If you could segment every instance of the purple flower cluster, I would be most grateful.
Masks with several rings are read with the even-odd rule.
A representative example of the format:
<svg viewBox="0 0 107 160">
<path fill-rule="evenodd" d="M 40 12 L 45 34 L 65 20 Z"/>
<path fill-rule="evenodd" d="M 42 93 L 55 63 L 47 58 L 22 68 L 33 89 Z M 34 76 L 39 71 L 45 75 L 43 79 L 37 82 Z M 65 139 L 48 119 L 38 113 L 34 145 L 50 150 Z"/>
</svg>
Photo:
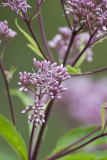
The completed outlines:
<svg viewBox="0 0 107 160">
<path fill-rule="evenodd" d="M 45 110 L 44 106 L 43 108 L 44 104 L 39 104 L 39 101 L 37 100 L 35 100 L 34 105 L 35 105 L 33 108 L 32 104 L 30 104 L 29 107 L 24 108 L 26 109 L 22 111 L 23 114 L 24 112 L 24 114 L 29 112 L 33 112 L 29 115 L 28 119 L 28 123 L 32 123 L 30 122 L 34 123 L 36 128 L 39 126 L 37 125 L 43 125 L 41 124 L 45 122 L 44 117 L 45 117 L 44 112 L 44 108 Z"/>
<path fill-rule="evenodd" d="M 0 43 L 2 39 L 5 38 L 7 40 L 15 37 L 17 33 L 9 28 L 8 27 L 8 22 L 5 20 L 4 22 L 0 22 Z"/>
<path fill-rule="evenodd" d="M 72 35 L 72 31 L 67 27 L 59 27 L 59 34 L 56 35 L 53 39 L 53 40 L 48 42 L 48 45 L 57 52 L 61 62 L 63 62 L 63 60 L 65 56 L 66 52 L 68 48 L 69 42 L 70 44 L 70 39 Z M 76 55 L 78 55 L 83 48 L 80 47 L 82 46 L 84 47 L 87 43 L 89 39 L 89 34 L 85 32 L 86 33 L 81 33 L 79 34 L 75 37 L 73 45 L 70 50 L 70 53 L 68 58 L 67 63 L 70 63 L 72 58 Z M 91 48 L 88 48 L 85 52 L 86 56 L 86 60 L 89 62 L 93 61 L 92 60 L 93 53 Z"/>
<path fill-rule="evenodd" d="M 72 17 L 73 15 L 73 19 L 75 22 L 75 24 L 84 24 L 85 28 L 95 29 L 94 30 L 98 27 L 99 27 L 99 30 L 103 31 L 107 31 L 107 0 L 64 0 L 64 2 L 66 6 L 66 13 L 71 15 Z"/>
<path fill-rule="evenodd" d="M 43 62 L 38 61 L 34 58 L 33 60 L 34 66 L 37 71 L 37 73 L 35 73 L 35 71 L 32 73 L 25 73 L 27 72 L 21 73 L 21 72 L 19 73 L 20 77 L 20 81 L 18 84 L 22 87 L 18 90 L 21 91 L 27 91 L 29 90 L 33 92 L 36 97 L 35 100 L 38 100 L 37 106 L 36 107 L 35 109 L 30 105 L 28 109 L 25 111 L 23 112 L 27 113 L 27 111 L 34 110 L 34 112 L 35 113 L 31 114 L 30 121 L 28 122 L 32 122 L 31 121 L 35 123 L 34 118 L 37 114 L 41 113 L 40 110 L 43 110 L 40 108 L 44 106 L 42 105 L 41 107 L 41 100 L 42 100 L 44 96 L 48 95 L 52 99 L 56 98 L 60 99 L 62 97 L 58 94 L 67 90 L 67 88 L 63 88 L 62 85 L 60 85 L 61 82 L 66 80 L 67 79 L 71 77 L 68 74 L 67 70 L 62 64 L 59 66 L 57 66 L 57 63 L 55 63 L 51 64 L 50 61 L 45 61 L 47 60 L 41 61 Z M 43 121 L 39 121 L 41 122 L 45 121 L 43 119 Z M 37 121 L 39 122 L 38 119 Z M 41 120 L 41 118 L 39 119 Z"/>
<path fill-rule="evenodd" d="M 28 0 L 2 0 L 3 3 L 2 3 L 4 7 L 8 7 L 7 6 L 11 8 L 13 10 L 17 12 L 21 11 L 22 13 L 26 13 L 27 11 L 27 9 L 31 8 L 27 3 L 26 1 Z"/>
</svg>

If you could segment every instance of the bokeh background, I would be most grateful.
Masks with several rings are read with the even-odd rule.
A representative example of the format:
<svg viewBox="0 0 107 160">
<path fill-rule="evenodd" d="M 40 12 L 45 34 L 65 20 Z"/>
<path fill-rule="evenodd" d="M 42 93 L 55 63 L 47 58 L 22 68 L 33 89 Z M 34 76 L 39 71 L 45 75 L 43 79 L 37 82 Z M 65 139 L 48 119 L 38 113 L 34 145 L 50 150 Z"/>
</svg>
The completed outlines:
<svg viewBox="0 0 107 160">
<path fill-rule="evenodd" d="M 4 56 L 3 61 L 4 66 L 6 70 L 11 70 L 9 69 L 13 66 L 18 68 L 13 77 L 13 78 L 10 83 L 10 88 L 18 88 L 19 71 L 25 71 L 29 72 L 32 71 L 33 63 L 32 64 L 32 60 L 35 56 L 39 61 L 39 57 L 38 57 L 26 46 L 27 42 L 27 41 L 17 28 L 15 24 L 15 18 L 17 18 L 20 25 L 24 30 L 28 31 L 26 26 L 18 16 L 9 8 L 0 8 L 0 21 L 2 21 L 7 20 L 8 22 L 9 27 L 18 33 L 16 37 L 12 40 L 9 43 Z M 63 109 L 64 108 L 60 106 L 60 110 L 55 107 L 54 107 L 50 116 L 47 133 L 42 143 L 40 152 L 38 160 L 43 160 L 46 155 L 51 152 L 55 145 L 58 139 L 59 138 L 71 128 L 75 127 L 75 123 L 73 120 L 73 118 L 69 119 L 69 118 Z M 47 40 L 51 40 L 53 37 L 58 31 L 58 27 L 61 26 L 66 26 L 67 24 L 64 17 L 60 2 L 60 0 L 46 0 L 42 6 L 42 13 L 45 31 L 47 39 Z M 107 40 L 106 40 L 102 43 L 100 43 L 93 47 L 94 55 L 93 60 L 94 58 L 93 62 L 89 63 L 84 62 L 82 66 L 82 71 L 86 71 L 95 69 L 100 68 L 104 66 L 107 66 Z M 21 133 L 28 147 L 29 141 L 28 129 L 27 120 L 27 116 L 20 114 L 23 109 L 23 105 L 21 101 L 16 97 L 12 97 L 14 108 L 15 113 L 17 130 Z M 2 114 L 8 118 L 9 120 L 11 119 L 8 101 L 6 94 L 5 85 L 0 71 L 0 114 Z M 3 160 L 2 155 L 2 150 L 7 156 L 9 152 L 10 153 L 14 160 L 18 160 L 19 158 L 17 156 L 4 139 L 0 136 L 0 160 Z M 44 47 L 41 38 L 38 22 L 38 18 L 35 18 L 32 23 L 33 28 L 42 47 L 44 50 Z M 31 8 L 33 9 L 29 9 L 28 13 L 28 17 L 30 16 L 36 6 L 36 0 L 31 0 L 33 1 L 28 0 L 28 4 L 34 7 Z M 95 80 L 99 80 L 102 77 L 107 77 L 107 72 L 103 72 L 89 77 L 93 77 Z M 52 51 L 54 55 L 55 59 L 57 57 L 55 52 L 53 51 Z M 0 52 L 2 47 L 3 46 L 0 46 Z M 71 82 L 72 84 L 72 79 Z M 8 159 L 9 160 L 9 156 Z"/>
</svg>

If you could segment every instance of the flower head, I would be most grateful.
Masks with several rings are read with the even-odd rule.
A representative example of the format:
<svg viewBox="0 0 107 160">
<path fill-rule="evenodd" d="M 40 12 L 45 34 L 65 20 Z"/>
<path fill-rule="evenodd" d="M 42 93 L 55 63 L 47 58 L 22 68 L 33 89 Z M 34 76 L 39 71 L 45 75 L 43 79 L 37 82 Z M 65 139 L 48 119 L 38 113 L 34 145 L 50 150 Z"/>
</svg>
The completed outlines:
<svg viewBox="0 0 107 160">
<path fill-rule="evenodd" d="M 44 106 L 43 108 L 44 104 L 39 104 L 39 101 L 37 100 L 35 100 L 34 105 L 34 106 L 31 104 L 30 103 L 29 107 L 24 108 L 26 109 L 21 112 L 24 114 L 30 112 L 31 112 L 31 113 L 28 118 L 28 123 L 32 123 L 30 122 L 34 123 L 36 128 L 39 126 L 37 125 L 43 125 L 41 124 L 45 122 L 44 117 L 45 117 L 44 112 L 44 108 L 45 110 Z"/>
<path fill-rule="evenodd" d="M 64 2 L 66 6 L 66 13 L 72 15 L 75 22 L 75 24 L 84 24 L 85 29 L 89 28 L 92 29 L 97 29 L 95 28 L 99 27 L 99 30 L 104 31 L 106 31 L 107 29 L 107 1 L 105 0 L 64 0 Z"/>
<path fill-rule="evenodd" d="M 27 4 L 27 0 L 2 0 L 3 4 L 4 7 L 8 7 L 7 6 L 11 8 L 13 10 L 17 12 L 21 11 L 22 13 L 26 13 L 27 11 L 27 9 L 32 8 Z"/>
<path fill-rule="evenodd" d="M 7 40 L 15 37 L 17 33 L 11 29 L 9 28 L 8 27 L 8 22 L 6 20 L 2 22 L 0 22 L 0 39 L 6 38 L 5 39 Z"/>
<path fill-rule="evenodd" d="M 24 73 L 19 72 L 20 77 L 20 81 L 18 84 L 22 87 L 18 90 L 21 91 L 27 91 L 29 90 L 33 92 L 35 96 L 35 106 L 29 105 L 29 107 L 24 110 L 23 113 L 27 113 L 29 111 L 33 111 L 29 117 L 29 123 L 31 122 L 35 123 L 36 126 L 38 126 L 38 124 L 43 124 L 41 123 L 45 122 L 44 117 L 44 110 L 43 106 L 48 102 L 45 102 L 45 104 L 41 104 L 41 102 L 44 96 L 48 95 L 51 98 L 49 99 L 53 99 L 57 98 L 60 99 L 61 97 L 60 93 L 65 91 L 68 89 L 61 87 L 63 86 L 59 84 L 63 81 L 71 77 L 68 74 L 67 69 L 62 65 L 58 66 L 57 63 L 55 63 L 51 64 L 50 61 L 46 61 L 46 60 L 39 62 L 41 61 L 38 61 L 34 58 L 33 60 L 34 66 L 37 71 L 38 72 L 28 73 L 24 72 Z"/>
</svg>

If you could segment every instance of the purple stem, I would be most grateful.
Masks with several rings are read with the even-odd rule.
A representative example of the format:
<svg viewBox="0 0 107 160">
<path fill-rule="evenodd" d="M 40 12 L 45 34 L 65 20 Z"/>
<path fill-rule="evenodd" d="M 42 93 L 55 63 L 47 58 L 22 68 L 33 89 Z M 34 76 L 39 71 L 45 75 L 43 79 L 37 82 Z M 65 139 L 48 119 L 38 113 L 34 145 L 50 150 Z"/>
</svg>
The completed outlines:
<svg viewBox="0 0 107 160">
<path fill-rule="evenodd" d="M 104 134 L 101 134 L 97 136 L 86 142 L 81 145 L 79 145 L 79 146 L 74 148 L 70 150 L 55 157 L 54 158 L 52 157 L 49 159 L 46 160 L 56 160 L 56 159 L 64 156 L 78 150 L 79 149 L 83 147 L 96 140 L 102 137 L 107 136 L 107 133 Z"/>
<path fill-rule="evenodd" d="M 62 154 L 64 153 L 62 152 L 64 152 L 75 145 L 76 145 L 81 142 L 95 133 L 101 129 L 103 127 L 100 127 L 96 129 L 91 132 L 85 136 L 78 140 L 72 144 L 66 147 L 60 151 L 56 153 L 56 154 L 52 156 L 47 159 L 48 160 L 56 159 L 56 157 Z"/>
<path fill-rule="evenodd" d="M 32 15 L 29 20 L 29 24 L 30 23 L 35 14 L 39 11 L 39 9 L 44 0 L 41 0 L 41 1 L 37 7 Z"/>
<path fill-rule="evenodd" d="M 88 71 L 83 73 L 71 75 L 71 77 L 82 76 L 88 75 L 91 74 L 95 74 L 101 72 L 107 71 L 107 67 L 103 67 L 105 68 L 96 69 L 98 70 Z"/>
<path fill-rule="evenodd" d="M 71 30 L 71 25 L 67 15 L 65 10 L 64 7 L 63 0 L 61 0 L 61 3 L 65 17 L 69 27 Z"/>
<path fill-rule="evenodd" d="M 32 36 L 36 43 L 44 58 L 48 61 L 48 58 L 47 58 L 39 44 L 39 43 L 35 35 L 29 22 L 26 16 L 27 15 L 23 15 L 25 16 L 25 21 L 29 30 L 30 31 Z"/>
<path fill-rule="evenodd" d="M 39 135 L 37 141 L 34 151 L 33 155 L 32 160 L 36 160 L 38 155 L 39 150 L 41 143 L 44 132 L 46 125 L 48 121 L 49 116 L 52 108 L 52 106 L 54 102 L 54 100 L 50 101 L 50 103 L 48 105 L 45 116 L 45 123 L 42 124 Z"/>
<path fill-rule="evenodd" d="M 90 37 L 91 35 L 91 30 L 90 25 L 87 18 L 87 14 L 86 17 L 86 21 L 88 26 Z"/>
<path fill-rule="evenodd" d="M 72 33 L 72 34 L 69 45 L 64 58 L 63 64 L 65 67 L 67 59 L 71 48 L 73 44 L 74 39 L 77 32 L 75 31 L 73 32 Z"/>
<path fill-rule="evenodd" d="M 94 44 L 106 36 L 107 36 L 107 33 L 97 39 L 88 46 L 90 46 Z"/>
<path fill-rule="evenodd" d="M 32 158 L 33 146 L 34 139 L 35 131 L 34 133 L 35 129 L 34 123 L 32 129 L 32 130 L 30 138 L 29 151 L 29 160 L 33 159 Z"/>
<path fill-rule="evenodd" d="M 8 42 L 9 41 L 5 40 L 4 46 L 1 53 L 1 57 L 0 55 L 1 60 L 2 60 L 6 47 L 8 43 Z"/>
<path fill-rule="evenodd" d="M 40 6 L 39 8 L 39 12 L 40 10 L 38 17 L 39 15 L 39 22 L 40 28 L 42 39 L 44 43 L 44 45 L 48 54 L 49 57 L 52 63 L 56 62 L 55 61 L 49 48 L 47 42 L 45 35 L 44 30 L 42 19 L 42 14 L 41 13 Z M 40 5 L 41 0 L 37 0 L 38 5 L 39 7 Z"/>
<path fill-rule="evenodd" d="M 79 59 L 83 54 L 88 47 L 90 46 L 90 42 L 91 42 L 94 36 L 98 30 L 99 26 L 93 33 L 90 37 L 86 45 L 83 49 L 75 58 L 71 63 L 71 66 L 74 66 Z"/>
<path fill-rule="evenodd" d="M 5 74 L 4 71 L 4 69 L 1 58 L 0 61 L 0 66 L 1 70 L 4 80 L 6 86 L 8 98 L 10 106 L 11 116 L 13 124 L 14 125 L 15 125 L 15 121 L 13 107 L 12 102 L 9 89 L 9 85 Z"/>
</svg>

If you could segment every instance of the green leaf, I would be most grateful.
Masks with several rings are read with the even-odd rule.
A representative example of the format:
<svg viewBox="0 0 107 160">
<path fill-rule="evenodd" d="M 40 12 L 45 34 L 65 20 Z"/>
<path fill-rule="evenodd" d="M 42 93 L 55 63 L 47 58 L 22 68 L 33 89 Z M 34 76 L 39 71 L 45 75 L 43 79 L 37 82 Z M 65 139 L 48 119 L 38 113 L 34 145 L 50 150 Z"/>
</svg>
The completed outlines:
<svg viewBox="0 0 107 160">
<path fill-rule="evenodd" d="M 63 158 L 60 159 L 62 160 L 95 160 L 95 158 L 96 158 L 94 154 L 88 153 L 79 153 L 75 154 L 69 155 Z"/>
<path fill-rule="evenodd" d="M 71 144 L 83 137 L 95 129 L 97 127 L 90 127 L 88 128 L 81 128 L 71 129 L 70 131 L 60 138 L 56 146 L 56 147 L 53 152 L 54 153 L 58 152 L 66 147 Z"/>
<path fill-rule="evenodd" d="M 17 21 L 17 19 L 15 19 L 15 23 L 17 27 L 25 37 L 25 38 L 31 43 L 27 45 L 30 49 L 34 51 L 40 58 L 44 59 L 44 58 L 36 43 L 31 36 L 22 29 L 19 25 Z"/>
<path fill-rule="evenodd" d="M 75 68 L 69 65 L 66 65 L 66 68 L 68 71 L 69 76 L 71 74 L 81 74 L 81 69 L 79 68 Z"/>
<path fill-rule="evenodd" d="M 59 158 L 59 160 L 107 160 L 107 152 L 105 151 L 97 151 L 99 152 L 86 153 L 88 152 L 74 154 L 66 156 L 63 158 Z"/>
<path fill-rule="evenodd" d="M 107 160 L 107 151 L 98 151 L 96 152 L 92 152 L 96 157 L 96 159 L 94 160 Z"/>
<path fill-rule="evenodd" d="M 106 101 L 102 106 L 101 108 L 101 112 L 102 124 L 102 133 L 104 131 L 105 123 L 105 111 L 104 107 L 107 103 Z"/>
<path fill-rule="evenodd" d="M 1 115 L 0 118 L 0 133 L 11 146 L 16 152 L 20 157 L 22 160 L 28 160 L 27 152 L 25 144 L 23 139 L 20 134 L 15 130 L 17 129 L 13 126 L 12 122 L 9 122 L 6 118 Z"/>
<path fill-rule="evenodd" d="M 60 151 L 66 147 L 72 144 L 78 140 L 82 138 L 91 132 L 95 129 L 97 128 L 94 126 L 93 127 L 83 128 L 79 128 L 73 129 L 71 130 L 62 137 L 60 138 L 57 144 L 55 149 L 53 151 L 51 155 L 52 155 Z M 107 142 L 107 138 L 106 136 L 101 138 L 100 138 L 95 141 L 92 142 L 85 147 L 89 147 L 88 148 L 93 146 L 94 147 L 99 145 L 106 144 Z M 83 141 L 74 146 L 71 148 L 77 147 L 77 146 L 82 144 L 88 141 L 92 138 L 101 134 L 101 130 L 98 131 L 84 140 L 81 140 Z"/>
</svg>

